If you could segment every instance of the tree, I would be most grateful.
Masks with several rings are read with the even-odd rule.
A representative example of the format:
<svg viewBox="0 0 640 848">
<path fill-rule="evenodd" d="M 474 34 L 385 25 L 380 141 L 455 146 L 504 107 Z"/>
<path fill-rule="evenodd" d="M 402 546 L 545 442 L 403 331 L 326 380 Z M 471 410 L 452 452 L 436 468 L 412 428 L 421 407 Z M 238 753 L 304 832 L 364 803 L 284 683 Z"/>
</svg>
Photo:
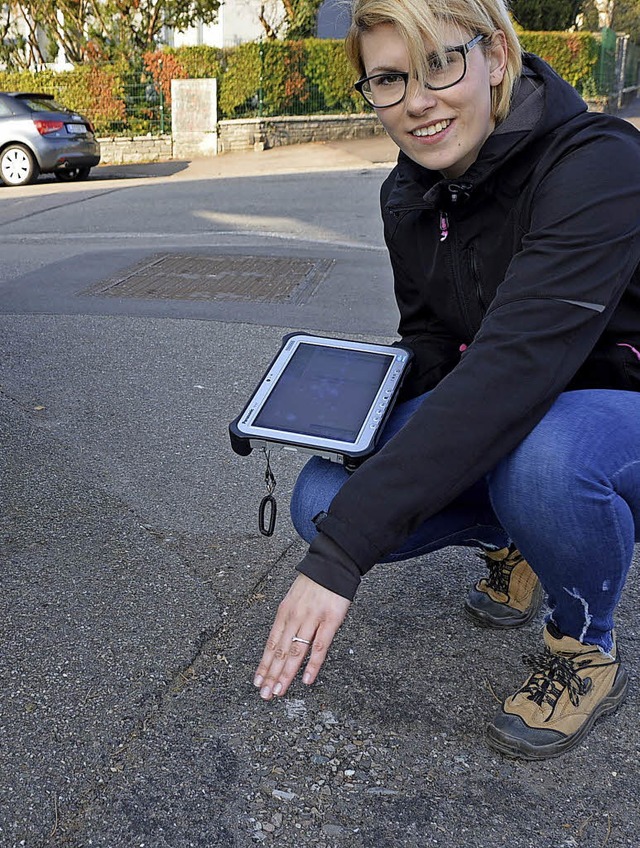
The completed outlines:
<svg viewBox="0 0 640 848">
<path fill-rule="evenodd" d="M 317 31 L 317 23 L 318 13 L 323 0 L 283 0 L 287 21 L 286 37 L 290 39 L 301 39 L 315 36 Z"/>
<path fill-rule="evenodd" d="M 640 43 L 640 0 L 618 0 L 614 6 L 612 26 L 617 32 L 628 33 L 636 43 Z"/>
<path fill-rule="evenodd" d="M 30 61 L 27 40 L 18 30 L 18 17 L 17 10 L 10 4 L 0 5 L 0 67 L 3 66 L 10 70 L 28 69 Z"/>
<path fill-rule="evenodd" d="M 268 39 L 275 39 L 281 37 L 297 40 L 316 36 L 318 12 L 324 0 L 282 0 L 282 7 L 272 1 L 274 0 L 266 0 L 260 4 L 259 18 Z M 279 12 L 281 7 L 283 12 Z"/>
<path fill-rule="evenodd" d="M 157 45 L 164 27 L 183 30 L 195 25 L 199 21 L 208 24 L 215 22 L 222 0 L 92 0 L 92 15 L 93 23 L 90 34 L 92 40 L 101 46 L 106 55 L 112 58 L 120 56 L 139 56 L 144 52 L 152 49 Z"/>
<path fill-rule="evenodd" d="M 47 59 L 39 35 L 43 33 L 48 44 L 62 47 L 68 60 L 74 64 L 97 58 L 108 59 L 124 58 L 131 60 L 156 47 L 164 27 L 183 30 L 201 21 L 207 24 L 215 22 L 222 0 L 61 0 L 18 0 L 6 7 L 23 20 L 24 39 L 28 43 L 34 63 L 43 64 Z M 3 49 L 0 59 L 8 52 L 15 56 L 18 44 L 13 47 L 3 37 Z M 0 15 L 0 34 L 4 29 L 3 19 Z"/>
<path fill-rule="evenodd" d="M 82 63 L 86 57 L 86 29 L 91 9 L 90 0 L 62 0 L 62 2 L 51 2 L 47 0 L 32 0 L 32 2 L 20 2 L 25 16 L 36 22 L 44 31 L 48 41 L 51 46 L 59 45 L 63 50 L 68 61 L 74 64 Z"/>
<path fill-rule="evenodd" d="M 559 31 L 568 29 L 575 24 L 576 18 L 583 4 L 583 0 L 512 0 L 511 7 L 514 16 L 517 22 L 524 30 L 539 31 Z"/>
<path fill-rule="evenodd" d="M 611 21 L 611 28 L 617 32 L 629 34 L 636 43 L 640 43 L 640 0 L 614 0 Z"/>
<path fill-rule="evenodd" d="M 640 0 L 615 0 L 611 15 L 611 28 L 617 32 L 629 34 L 635 43 L 640 43 Z M 602 22 L 594 0 L 586 0 L 582 9 L 583 22 L 580 28 L 589 31 L 597 31 L 601 28 Z"/>
</svg>

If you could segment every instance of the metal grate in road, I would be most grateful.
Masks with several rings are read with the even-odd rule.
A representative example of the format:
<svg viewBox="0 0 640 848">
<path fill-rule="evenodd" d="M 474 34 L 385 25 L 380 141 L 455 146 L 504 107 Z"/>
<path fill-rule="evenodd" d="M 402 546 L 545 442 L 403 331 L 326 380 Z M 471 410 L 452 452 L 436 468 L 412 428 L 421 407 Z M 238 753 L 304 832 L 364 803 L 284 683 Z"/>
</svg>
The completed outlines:
<svg viewBox="0 0 640 848">
<path fill-rule="evenodd" d="M 232 255 L 157 254 L 121 271 L 118 275 L 94 285 L 83 293 L 89 295 L 128 298 L 204 301 L 218 300 L 226 301 L 282 302 L 305 303 L 331 268 L 334 260 L 291 257 Z"/>
</svg>

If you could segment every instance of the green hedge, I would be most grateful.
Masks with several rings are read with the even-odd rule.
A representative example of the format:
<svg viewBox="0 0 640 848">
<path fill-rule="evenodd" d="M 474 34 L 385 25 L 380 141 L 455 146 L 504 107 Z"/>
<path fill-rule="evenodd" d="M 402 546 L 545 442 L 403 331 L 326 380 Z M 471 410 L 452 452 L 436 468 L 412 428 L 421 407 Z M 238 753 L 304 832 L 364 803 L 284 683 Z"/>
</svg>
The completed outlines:
<svg viewBox="0 0 640 848">
<path fill-rule="evenodd" d="M 354 73 L 346 58 L 342 40 L 309 39 L 295 42 L 270 42 L 241 46 L 236 49 L 220 82 L 219 106 L 221 117 L 230 118 L 251 114 L 258 115 L 345 113 L 362 112 L 362 100 L 353 88 Z"/>
<path fill-rule="evenodd" d="M 362 101 L 353 88 L 354 73 L 346 58 L 342 41 L 309 39 L 302 42 L 268 42 L 261 45 L 255 43 L 243 45 L 228 52 L 226 59 L 220 63 L 219 102 L 220 118 L 227 118 L 244 116 L 343 112 L 348 113 L 363 111 Z M 521 39 L 524 49 L 542 56 L 565 79 L 581 93 L 591 94 L 596 66 L 600 52 L 598 35 L 590 33 L 543 33 L 521 32 Z M 176 57 L 181 61 L 181 56 L 196 48 L 182 48 L 186 52 Z"/>
<path fill-rule="evenodd" d="M 521 32 L 520 37 L 523 48 L 528 52 L 535 53 L 550 64 L 559 75 L 573 86 L 582 94 L 590 95 L 594 86 L 596 66 L 600 55 L 600 37 L 592 33 L 542 32 Z"/>
<path fill-rule="evenodd" d="M 126 74 L 124 69 L 113 66 L 94 66 L 79 66 L 72 71 L 55 72 L 47 70 L 35 73 L 26 71 L 9 73 L 0 71 L 0 90 L 11 91 L 26 91 L 36 93 L 50 93 L 59 101 L 70 108 L 80 112 L 93 122 L 98 134 L 108 133 L 114 126 L 122 126 L 126 120 L 125 86 Z"/>
<path fill-rule="evenodd" d="M 189 78 L 215 78 L 220 77 L 226 67 L 228 54 L 233 52 L 236 48 L 224 49 L 206 46 L 194 46 L 192 47 L 170 48 L 166 47 L 160 52 L 171 56 L 183 67 Z"/>
<path fill-rule="evenodd" d="M 0 73 L 0 90 L 29 90 L 50 92 L 70 107 L 82 112 L 93 121 L 99 134 L 130 134 L 158 130 L 157 117 L 161 114 L 161 129 L 166 126 L 170 104 L 170 78 L 218 78 L 219 118 L 255 116 L 362 112 L 363 104 L 353 88 L 354 74 L 347 61 L 341 40 L 309 39 L 302 41 L 274 41 L 246 43 L 233 48 L 190 47 L 170 48 L 147 54 L 136 65 L 82 66 L 67 72 Z M 595 92 L 596 67 L 600 51 L 598 33 L 520 32 L 524 50 L 538 54 L 581 93 L 589 96 Z"/>
</svg>

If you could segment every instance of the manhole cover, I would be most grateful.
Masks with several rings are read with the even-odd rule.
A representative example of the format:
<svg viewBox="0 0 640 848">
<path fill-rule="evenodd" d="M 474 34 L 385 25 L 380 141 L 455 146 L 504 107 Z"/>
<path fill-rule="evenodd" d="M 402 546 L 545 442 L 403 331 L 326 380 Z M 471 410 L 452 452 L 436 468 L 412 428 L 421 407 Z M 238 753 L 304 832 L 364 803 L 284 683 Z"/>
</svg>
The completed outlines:
<svg viewBox="0 0 640 848">
<path fill-rule="evenodd" d="M 144 260 L 122 271 L 118 275 L 94 285 L 83 294 L 124 298 L 162 299 L 204 301 L 217 300 L 302 303 L 307 300 L 332 266 L 334 260 L 267 256 L 160 254 Z"/>
</svg>

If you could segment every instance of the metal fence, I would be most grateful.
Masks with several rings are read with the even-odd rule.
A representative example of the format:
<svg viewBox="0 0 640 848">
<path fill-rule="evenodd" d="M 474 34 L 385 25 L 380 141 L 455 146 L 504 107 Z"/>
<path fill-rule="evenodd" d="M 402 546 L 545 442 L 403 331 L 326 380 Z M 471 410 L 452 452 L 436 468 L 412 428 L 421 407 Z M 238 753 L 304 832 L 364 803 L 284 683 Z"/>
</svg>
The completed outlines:
<svg viewBox="0 0 640 848">
<path fill-rule="evenodd" d="M 161 135 L 171 132 L 171 116 L 170 107 L 161 87 L 150 78 L 141 82 L 124 84 L 122 94 L 124 108 L 121 118 L 110 122 L 109 127 L 105 128 L 106 134 L 115 135 Z"/>
<path fill-rule="evenodd" d="M 322 114 L 348 114 L 362 111 L 362 101 L 353 88 L 355 77 L 341 42 L 337 40 L 320 41 L 313 39 L 306 42 L 262 42 L 244 46 L 235 62 L 229 62 L 219 80 L 219 116 L 224 119 Z"/>
<path fill-rule="evenodd" d="M 624 36 L 618 38 L 617 53 L 617 57 L 619 65 L 618 83 L 618 105 L 621 106 L 623 99 L 630 95 L 637 95 L 639 90 L 640 82 L 640 45 L 632 42 L 629 36 Z"/>
<path fill-rule="evenodd" d="M 289 61 L 286 75 L 276 87 L 266 78 L 267 68 L 261 73 L 259 81 L 247 86 L 238 86 L 238 80 L 233 81 L 235 101 L 225 90 L 225 76 L 219 80 L 219 118 L 233 118 L 346 113 L 362 111 L 362 103 L 345 82 L 339 79 L 333 86 L 321 86 L 306 74 L 302 66 Z M 143 75 L 141 81 L 124 85 L 121 97 L 124 104 L 120 115 L 100 129 L 105 135 L 158 135 L 171 132 L 171 112 L 169 99 L 152 77 Z M 584 94 L 608 96 L 619 107 L 638 92 L 640 68 L 640 45 L 633 43 L 628 35 L 617 35 L 612 29 L 601 30 L 599 60 L 594 73 L 593 90 Z"/>
<path fill-rule="evenodd" d="M 626 99 L 638 92 L 640 69 L 640 45 L 634 43 L 628 35 L 619 35 L 609 28 L 604 28 L 601 32 L 600 54 L 598 63 L 596 67 L 595 78 L 597 93 L 613 98 L 618 107 L 622 106 Z"/>
</svg>

